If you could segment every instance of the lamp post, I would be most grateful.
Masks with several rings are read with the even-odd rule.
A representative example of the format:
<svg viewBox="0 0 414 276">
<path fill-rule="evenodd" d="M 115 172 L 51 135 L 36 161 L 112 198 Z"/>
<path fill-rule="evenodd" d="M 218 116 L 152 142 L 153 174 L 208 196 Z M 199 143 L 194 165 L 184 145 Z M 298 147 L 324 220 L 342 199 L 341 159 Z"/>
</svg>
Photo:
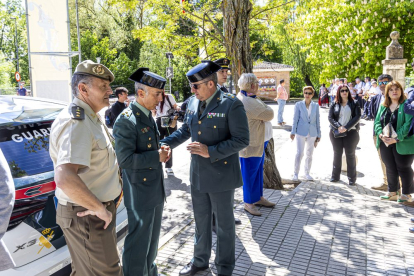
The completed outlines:
<svg viewBox="0 0 414 276">
<path fill-rule="evenodd" d="M 19 56 L 18 51 L 17 34 L 17 19 L 14 17 L 10 18 L 13 19 L 15 22 L 15 42 L 16 54 L 16 58 L 17 72 L 19 72 Z"/>
</svg>

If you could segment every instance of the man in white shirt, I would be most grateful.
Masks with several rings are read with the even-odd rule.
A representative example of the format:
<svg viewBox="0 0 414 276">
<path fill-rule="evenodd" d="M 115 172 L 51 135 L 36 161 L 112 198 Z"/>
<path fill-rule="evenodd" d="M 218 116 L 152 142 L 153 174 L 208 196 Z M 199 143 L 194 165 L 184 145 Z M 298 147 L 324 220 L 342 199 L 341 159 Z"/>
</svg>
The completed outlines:
<svg viewBox="0 0 414 276">
<path fill-rule="evenodd" d="M 337 78 L 336 77 L 334 85 L 332 86 L 330 91 L 329 94 L 331 98 L 331 103 L 333 103 L 334 102 L 338 87 L 339 87 L 339 79 Z"/>
<path fill-rule="evenodd" d="M 357 94 L 356 99 L 358 102 L 361 108 L 363 108 L 364 104 L 363 95 L 363 91 L 364 83 L 362 82 L 361 81 L 359 77 L 358 76 L 355 80 L 356 83 L 355 88 L 357 90 Z"/>
</svg>

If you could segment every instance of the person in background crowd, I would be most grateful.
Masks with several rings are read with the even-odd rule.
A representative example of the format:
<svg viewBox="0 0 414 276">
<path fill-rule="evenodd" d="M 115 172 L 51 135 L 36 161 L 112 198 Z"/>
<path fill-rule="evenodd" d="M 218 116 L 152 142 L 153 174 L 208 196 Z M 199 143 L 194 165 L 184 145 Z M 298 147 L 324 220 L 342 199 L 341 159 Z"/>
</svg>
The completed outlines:
<svg viewBox="0 0 414 276">
<path fill-rule="evenodd" d="M 233 208 L 234 202 L 234 190 L 243 185 L 238 152 L 249 145 L 249 131 L 247 117 L 242 103 L 233 95 L 223 92 L 217 88 L 217 71 L 221 70 L 220 66 L 211 61 L 205 61 L 190 70 L 186 75 L 190 83 L 191 91 L 195 94 L 190 100 L 182 127 L 169 136 L 160 141 L 162 145 L 168 145 L 175 148 L 191 137 L 193 141 L 186 146 L 191 154 L 190 178 L 191 186 L 191 193 L 196 229 L 194 247 L 194 257 L 179 273 L 179 275 L 194 275 L 199 271 L 207 269 L 210 261 L 212 242 L 212 213 L 216 218 L 217 235 L 215 264 L 218 275 L 231 275 L 235 266 L 235 228 Z"/>
<path fill-rule="evenodd" d="M 288 98 L 288 95 L 286 90 L 284 86 L 285 86 L 285 82 L 283 78 L 282 80 L 281 78 L 280 83 L 277 88 L 277 96 L 274 100 L 278 102 L 278 124 L 279 126 L 283 126 L 286 124 L 283 119 L 283 114 L 285 105 Z"/>
<path fill-rule="evenodd" d="M 326 84 L 322 84 L 319 91 L 319 100 L 318 102 L 319 106 L 324 107 L 328 107 L 329 105 L 329 92 L 325 85 Z"/>
<path fill-rule="evenodd" d="M 361 116 L 362 119 L 366 119 L 368 116 L 369 94 L 369 90 L 370 90 L 372 86 L 370 77 L 365 77 L 365 83 L 362 88 L 362 96 L 364 100 L 364 106 L 360 106 L 363 108 L 363 112 Z"/>
<path fill-rule="evenodd" d="M 9 252 L 2 239 L 7 230 L 14 205 L 15 195 L 15 191 L 14 182 L 10 170 L 9 166 L 0 148 L 0 271 L 7 270 L 15 266 L 14 262 Z"/>
<path fill-rule="evenodd" d="M 217 73 L 217 87 L 222 91 L 226 93 L 229 93 L 228 89 L 223 85 L 227 82 L 229 68 L 230 64 L 230 60 L 226 58 L 223 58 L 213 61 L 222 68 Z"/>
<path fill-rule="evenodd" d="M 114 76 L 108 68 L 101 64 L 86 60 L 78 64 L 72 78 L 72 90 L 74 98 L 72 103 L 61 111 L 53 123 L 51 129 L 49 151 L 54 166 L 56 187 L 56 197 L 58 201 L 56 215 L 56 223 L 61 226 L 70 254 L 72 262 L 72 275 L 96 275 L 98 270 L 100 275 L 123 275 L 118 255 L 115 230 L 116 222 L 116 205 L 114 201 L 121 196 L 122 186 L 119 176 L 119 168 L 109 133 L 99 116 L 98 112 L 109 104 L 109 97 L 113 92 L 109 84 L 114 81 Z M 93 238 L 84 238 L 89 231 L 93 232 Z"/>
<path fill-rule="evenodd" d="M 319 106 L 311 100 L 314 94 L 314 89 L 310 86 L 303 87 L 303 92 L 305 100 L 295 103 L 293 122 L 290 137 L 293 141 L 296 137 L 297 150 L 294 169 L 293 181 L 298 181 L 298 176 L 300 168 L 300 164 L 304 154 L 306 144 L 305 176 L 305 179 L 309 181 L 313 181 L 310 171 L 312 163 L 312 159 L 313 151 L 321 137 L 320 123 Z"/>
<path fill-rule="evenodd" d="M 344 78 L 340 78 L 339 81 L 339 85 L 344 85 Z"/>
<path fill-rule="evenodd" d="M 112 110 L 111 112 L 113 117 L 113 121 L 115 121 L 116 120 L 118 116 L 125 108 L 129 106 L 128 91 L 125 87 L 119 87 L 115 89 L 115 93 L 118 99 L 117 102 L 114 103 L 111 108 Z"/>
<path fill-rule="evenodd" d="M 19 88 L 16 95 L 21 96 L 27 96 L 27 90 L 24 86 L 24 84 L 25 83 L 21 82 L 20 81 Z"/>
<path fill-rule="evenodd" d="M 368 120 L 372 120 L 376 118 L 372 118 L 370 112 L 371 106 L 371 101 L 374 96 L 380 94 L 381 92 L 380 88 L 378 86 L 376 81 L 371 81 L 371 86 L 369 90 L 366 94 L 367 95 L 368 95 L 367 101 L 364 107 L 364 114 L 366 114 L 365 119 Z"/>
<path fill-rule="evenodd" d="M 414 173 L 411 167 L 414 160 L 414 136 L 408 137 L 413 116 L 404 112 L 404 105 L 407 100 L 400 83 L 396 81 L 390 81 L 385 88 L 384 101 L 381 105 L 374 122 L 374 129 L 377 136 L 377 141 L 376 145 L 380 150 L 381 156 L 386 168 L 388 184 L 388 192 L 379 198 L 386 200 L 396 200 L 399 202 L 412 202 L 411 192 L 414 193 L 413 179 Z M 401 179 L 402 191 L 401 196 L 399 193 L 399 179 Z M 392 136 L 393 131 L 396 133 L 396 137 Z"/>
<path fill-rule="evenodd" d="M 177 104 L 173 96 L 169 94 L 165 94 L 163 90 L 162 96 L 162 100 L 156 107 L 155 113 L 156 117 L 156 122 L 158 129 L 160 137 L 159 138 L 160 140 L 170 135 L 177 130 L 177 123 L 176 118 L 171 117 L 168 112 L 172 109 L 177 111 L 181 109 Z M 166 173 L 173 176 L 173 171 L 172 167 L 173 163 L 172 152 L 171 153 L 171 157 L 165 164 Z M 171 124 L 168 127 L 162 126 L 161 117 L 170 117 Z M 175 119 L 175 123 L 174 120 Z"/>
<path fill-rule="evenodd" d="M 335 83 L 335 79 L 332 79 L 329 87 L 328 88 L 329 94 L 331 92 L 332 88 L 333 87 Z"/>
<path fill-rule="evenodd" d="M 358 76 L 355 80 L 356 85 L 355 86 L 356 91 L 357 89 L 357 93 L 356 100 L 358 101 L 360 108 L 363 108 L 365 103 L 364 99 L 363 98 L 363 91 L 364 83 L 362 82 L 361 81 L 359 77 Z"/>
<path fill-rule="evenodd" d="M 357 92 L 355 88 L 354 89 L 354 85 L 351 81 L 349 84 L 348 82 L 348 87 L 350 90 L 351 96 L 353 100 L 356 100 Z"/>
<path fill-rule="evenodd" d="M 176 102 L 177 101 L 179 101 L 179 91 L 175 91 L 174 94 Z"/>
<path fill-rule="evenodd" d="M 261 101 L 256 95 L 258 91 L 259 84 L 255 75 L 251 73 L 243 73 L 237 83 L 242 91 L 236 96 L 243 104 L 245 109 L 248 121 L 250 138 L 249 146 L 240 151 L 240 160 L 243 183 L 243 197 L 245 204 L 244 209 L 251 214 L 257 216 L 261 216 L 260 211 L 256 209 L 255 205 L 261 205 L 265 207 L 274 207 L 275 203 L 270 202 L 263 197 L 263 170 L 265 154 L 264 151 L 268 142 L 272 137 L 272 126 L 270 122 L 274 116 L 273 109 Z M 271 134 L 266 138 L 266 132 Z"/>
<path fill-rule="evenodd" d="M 346 78 L 342 79 L 344 80 L 343 84 L 346 85 L 348 85 L 348 82 Z"/>
<path fill-rule="evenodd" d="M 378 77 L 378 83 L 381 93 L 372 97 L 371 102 L 369 106 L 369 118 L 375 119 L 377 115 L 379 109 L 385 98 L 384 97 L 386 85 L 394 79 L 388 74 L 383 74 Z M 379 185 L 372 186 L 371 189 L 383 191 L 388 191 L 388 184 L 385 164 L 383 162 L 381 156 L 380 150 L 378 147 L 377 150 L 383 175 L 383 182 Z M 375 147 L 377 143 L 377 137 L 375 133 L 375 128 L 373 131 L 373 138 Z"/>
<path fill-rule="evenodd" d="M 171 152 L 168 147 L 159 147 L 159 136 L 156 125 L 151 113 L 162 99 L 162 95 L 165 86 L 166 80 L 157 74 L 150 72 L 148 68 L 139 68 L 128 78 L 135 82 L 135 92 L 136 100 L 119 116 L 114 125 L 113 133 L 116 141 L 116 156 L 123 173 L 125 200 L 124 201 L 128 216 L 128 233 L 125 239 L 123 257 L 123 272 L 125 276 L 139 275 L 144 276 L 158 276 L 158 268 L 154 261 L 157 255 L 162 216 L 165 198 L 164 177 L 161 163 L 169 159 Z"/>
<path fill-rule="evenodd" d="M 336 77 L 335 82 L 330 91 L 331 102 L 331 106 L 335 101 L 335 99 L 338 87 L 339 87 L 339 79 L 337 78 Z"/>
<path fill-rule="evenodd" d="M 344 85 L 338 87 L 335 103 L 331 105 L 328 117 L 330 124 L 331 131 L 330 132 L 330 139 L 333 147 L 334 155 L 332 175 L 330 182 L 338 182 L 340 178 L 340 174 L 342 165 L 342 156 L 344 149 L 345 151 L 347 166 L 347 176 L 349 181 L 349 185 L 355 185 L 357 176 L 355 151 L 359 140 L 359 122 L 361 115 L 361 110 L 357 102 L 355 102 L 352 98 L 348 87 Z"/>
</svg>

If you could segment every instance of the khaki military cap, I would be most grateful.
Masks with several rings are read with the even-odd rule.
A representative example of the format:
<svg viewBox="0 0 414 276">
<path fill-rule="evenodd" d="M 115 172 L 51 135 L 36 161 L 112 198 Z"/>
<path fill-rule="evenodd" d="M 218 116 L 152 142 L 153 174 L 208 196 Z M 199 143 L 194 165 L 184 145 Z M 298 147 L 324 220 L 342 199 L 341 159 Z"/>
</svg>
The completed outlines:
<svg viewBox="0 0 414 276">
<path fill-rule="evenodd" d="M 78 64 L 74 73 L 74 75 L 79 74 L 91 75 L 92 76 L 103 79 L 108 80 L 113 83 L 115 77 L 114 76 L 112 72 L 105 66 L 101 64 L 93 62 L 94 61 L 89 60 L 85 60 Z"/>
</svg>

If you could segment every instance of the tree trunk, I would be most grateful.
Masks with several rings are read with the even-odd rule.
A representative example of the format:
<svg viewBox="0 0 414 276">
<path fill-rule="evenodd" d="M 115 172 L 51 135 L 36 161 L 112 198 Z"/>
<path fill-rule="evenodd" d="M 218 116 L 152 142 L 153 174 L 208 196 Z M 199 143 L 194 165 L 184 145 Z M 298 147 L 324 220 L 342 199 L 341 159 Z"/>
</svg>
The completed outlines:
<svg viewBox="0 0 414 276">
<path fill-rule="evenodd" d="M 253 63 L 250 44 L 249 29 L 249 23 L 250 17 L 253 7 L 252 3 L 248 0 L 224 0 L 222 8 L 223 9 L 225 46 L 226 46 L 226 55 L 231 61 L 232 76 L 235 85 L 237 83 L 240 75 L 243 73 L 253 73 Z M 238 91 L 237 85 L 236 85 L 236 91 Z"/>
<path fill-rule="evenodd" d="M 267 146 L 265 150 L 264 174 L 263 181 L 264 179 L 264 188 L 267 188 L 279 190 L 283 189 L 282 180 L 276 165 L 274 150 L 274 141 L 272 137 L 269 141 Z"/>
</svg>

